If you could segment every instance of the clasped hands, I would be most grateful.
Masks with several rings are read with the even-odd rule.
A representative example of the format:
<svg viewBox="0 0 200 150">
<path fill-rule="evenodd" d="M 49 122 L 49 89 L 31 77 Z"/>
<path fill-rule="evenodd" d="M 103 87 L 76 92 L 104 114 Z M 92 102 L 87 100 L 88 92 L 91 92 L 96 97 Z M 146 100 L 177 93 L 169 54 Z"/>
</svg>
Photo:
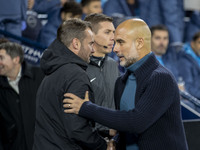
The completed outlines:
<svg viewBox="0 0 200 150">
<path fill-rule="evenodd" d="M 63 107 L 65 108 L 64 111 L 66 113 L 73 113 L 78 114 L 83 103 L 89 101 L 89 96 L 88 91 L 86 91 L 85 96 L 85 97 L 86 98 L 82 99 L 75 95 L 71 93 L 68 93 L 64 94 L 64 97 L 66 97 L 63 101 Z M 107 143 L 107 150 L 116 150 L 115 145 L 115 141 L 112 139 L 105 138 L 105 139 Z M 110 129 L 110 134 L 114 136 L 116 133 L 116 131 L 112 129 Z"/>
</svg>

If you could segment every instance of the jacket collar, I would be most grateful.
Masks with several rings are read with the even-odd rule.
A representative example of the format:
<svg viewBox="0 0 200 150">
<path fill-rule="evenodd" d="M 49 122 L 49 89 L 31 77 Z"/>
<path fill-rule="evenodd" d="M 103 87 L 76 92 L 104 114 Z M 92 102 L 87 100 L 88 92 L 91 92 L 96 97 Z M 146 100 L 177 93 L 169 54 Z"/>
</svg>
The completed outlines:
<svg viewBox="0 0 200 150">
<path fill-rule="evenodd" d="M 98 67 L 102 67 L 104 64 L 104 62 L 107 56 L 103 57 L 101 57 L 91 56 L 90 59 L 90 64 L 93 65 L 97 66 Z"/>
</svg>

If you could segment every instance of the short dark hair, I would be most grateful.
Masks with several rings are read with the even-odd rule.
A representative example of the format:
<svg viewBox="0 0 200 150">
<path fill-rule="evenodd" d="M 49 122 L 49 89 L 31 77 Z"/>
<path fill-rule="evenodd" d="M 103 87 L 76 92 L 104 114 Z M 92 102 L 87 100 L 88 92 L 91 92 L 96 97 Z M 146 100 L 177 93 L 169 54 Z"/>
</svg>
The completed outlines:
<svg viewBox="0 0 200 150">
<path fill-rule="evenodd" d="M 93 32 L 94 32 L 96 35 L 99 29 L 99 25 L 100 27 L 99 23 L 102 22 L 111 22 L 112 24 L 113 20 L 111 17 L 110 17 L 100 13 L 92 13 L 94 14 L 87 15 L 84 20 L 87 21 L 89 21 L 91 23 Z"/>
<path fill-rule="evenodd" d="M 100 0 L 81 0 L 81 6 L 84 7 L 88 5 L 92 2 L 97 1 L 102 1 Z"/>
<path fill-rule="evenodd" d="M 24 59 L 24 52 L 21 45 L 20 45 L 16 43 L 10 42 L 7 42 L 0 44 L 0 50 L 4 49 L 6 52 L 12 59 L 18 56 L 20 57 L 20 63 L 22 63 Z"/>
<path fill-rule="evenodd" d="M 66 21 L 63 22 L 60 26 L 57 31 L 57 39 L 61 42 L 66 46 L 69 47 L 70 44 L 74 38 L 76 38 L 80 40 L 82 42 L 86 35 L 85 36 L 85 31 L 88 27 L 89 28 L 92 30 L 91 23 L 90 23 L 86 21 L 84 21 L 80 19 L 74 18 L 75 19 L 70 19 Z"/>
<path fill-rule="evenodd" d="M 71 2 L 66 2 L 63 7 L 62 7 L 60 12 L 68 13 L 72 13 L 72 16 L 81 15 L 82 15 L 82 8 L 80 4 L 76 2 L 70 1 Z"/>
<path fill-rule="evenodd" d="M 169 32 L 166 26 L 162 25 L 157 25 L 153 26 L 150 28 L 152 36 L 154 34 L 155 30 L 160 30 L 165 31 L 169 33 Z"/>
<path fill-rule="evenodd" d="M 199 37 L 200 39 L 200 32 L 196 32 L 198 33 L 194 34 L 193 39 L 192 37 L 192 41 L 196 41 Z"/>
</svg>

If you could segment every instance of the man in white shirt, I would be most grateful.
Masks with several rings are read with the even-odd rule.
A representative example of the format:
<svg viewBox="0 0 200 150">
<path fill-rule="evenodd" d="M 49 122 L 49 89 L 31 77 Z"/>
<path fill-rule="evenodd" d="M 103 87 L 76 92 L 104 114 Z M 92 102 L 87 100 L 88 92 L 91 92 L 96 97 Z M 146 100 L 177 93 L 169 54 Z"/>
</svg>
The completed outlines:
<svg viewBox="0 0 200 150">
<path fill-rule="evenodd" d="M 39 68 L 30 67 L 23 61 L 24 57 L 23 51 L 21 46 L 16 43 L 7 42 L 0 44 L 0 124 L 1 128 L 0 129 L 1 136 L 0 138 L 3 149 L 10 150 L 32 150 L 34 128 L 35 122 L 35 101 L 36 93 L 41 81 L 43 78 L 43 74 Z"/>
</svg>

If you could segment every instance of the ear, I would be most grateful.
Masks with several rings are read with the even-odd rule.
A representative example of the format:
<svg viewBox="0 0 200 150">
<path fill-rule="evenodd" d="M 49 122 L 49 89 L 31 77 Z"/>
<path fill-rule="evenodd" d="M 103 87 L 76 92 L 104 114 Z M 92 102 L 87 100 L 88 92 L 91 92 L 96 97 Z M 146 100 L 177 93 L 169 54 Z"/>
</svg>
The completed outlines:
<svg viewBox="0 0 200 150">
<path fill-rule="evenodd" d="M 63 12 L 62 11 L 61 16 L 62 21 L 66 20 L 65 19 L 65 13 Z"/>
<path fill-rule="evenodd" d="M 19 64 L 20 62 L 20 58 L 21 57 L 17 56 L 13 58 L 13 62 L 16 64 Z"/>
<path fill-rule="evenodd" d="M 144 39 L 142 38 L 137 38 L 136 41 L 136 47 L 137 49 L 141 49 L 144 45 Z"/>
<path fill-rule="evenodd" d="M 81 46 L 81 43 L 79 39 L 75 38 L 72 40 L 72 43 L 73 49 L 79 51 Z"/>
</svg>

